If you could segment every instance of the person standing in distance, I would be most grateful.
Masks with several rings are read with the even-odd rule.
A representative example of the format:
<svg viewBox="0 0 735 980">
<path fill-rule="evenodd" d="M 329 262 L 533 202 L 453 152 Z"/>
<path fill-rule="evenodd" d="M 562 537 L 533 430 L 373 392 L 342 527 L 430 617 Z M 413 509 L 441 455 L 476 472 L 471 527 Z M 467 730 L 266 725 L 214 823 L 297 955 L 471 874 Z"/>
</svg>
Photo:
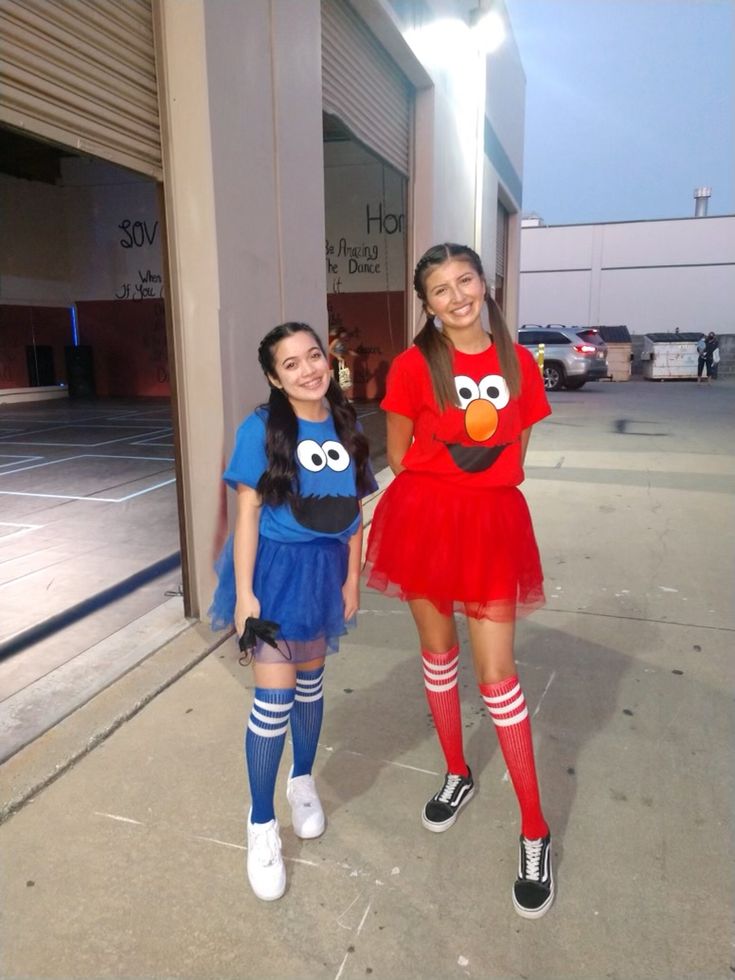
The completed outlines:
<svg viewBox="0 0 735 980">
<path fill-rule="evenodd" d="M 423 807 L 422 823 L 430 832 L 448 831 L 474 793 L 474 780 L 464 755 L 458 681 L 459 650 L 454 612 L 465 612 L 479 691 L 493 722 L 521 811 L 519 870 L 512 894 L 514 907 L 521 916 L 537 919 L 549 909 L 554 897 L 550 831 L 541 808 L 528 710 L 517 675 L 513 651 L 515 620 L 544 602 L 542 569 L 528 508 L 519 488 L 531 427 L 550 413 L 539 369 L 529 351 L 513 343 L 499 308 L 489 295 L 480 257 L 468 246 L 446 243 L 429 248 L 417 264 L 413 284 L 427 318 L 412 346 L 393 361 L 382 406 L 387 412 L 387 459 L 396 476 L 381 499 L 371 522 L 365 573 L 370 586 L 408 601 L 419 634 L 426 695 L 446 762 L 445 784 Z M 489 313 L 489 333 L 482 324 L 484 307 Z"/>
<path fill-rule="evenodd" d="M 287 888 L 279 826 L 274 809 L 275 783 L 290 723 L 294 761 L 286 784 L 295 835 L 303 839 L 318 838 L 325 830 L 325 818 L 312 773 L 323 716 L 323 679 L 326 654 L 338 651 L 340 638 L 354 622 L 358 608 L 362 536 L 361 497 L 377 488 L 369 465 L 367 440 L 359 428 L 354 411 L 331 376 L 327 355 L 317 334 L 306 323 L 288 322 L 273 328 L 260 343 L 257 358 L 270 386 L 270 400 L 245 418 L 237 431 L 234 451 L 223 478 L 237 494 L 236 526 L 217 562 L 219 581 L 209 613 L 214 630 L 234 625 L 239 637 L 251 635 L 255 690 L 244 742 L 251 801 L 247 822 L 247 872 L 254 894 L 262 900 L 278 900 Z M 270 632 L 271 643 L 246 632 L 253 621 Z"/>
</svg>

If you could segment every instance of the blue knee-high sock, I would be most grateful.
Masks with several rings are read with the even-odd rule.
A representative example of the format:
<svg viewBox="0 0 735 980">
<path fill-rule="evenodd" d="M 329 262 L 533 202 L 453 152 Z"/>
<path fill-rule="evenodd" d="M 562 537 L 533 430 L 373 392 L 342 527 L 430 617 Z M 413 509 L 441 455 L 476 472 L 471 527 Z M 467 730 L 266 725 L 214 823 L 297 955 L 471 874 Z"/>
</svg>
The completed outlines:
<svg viewBox="0 0 735 980">
<path fill-rule="evenodd" d="M 245 751 L 252 804 L 251 822 L 256 823 L 267 823 L 275 817 L 273 802 L 277 773 L 283 751 L 290 713 L 293 705 L 294 689 L 275 689 L 256 687 L 245 738 Z"/>
<path fill-rule="evenodd" d="M 293 777 L 311 774 L 322 724 L 324 702 L 323 697 L 323 685 L 324 665 L 316 669 L 304 671 L 297 670 L 296 681 L 295 703 L 291 715 L 291 722 L 294 760 Z"/>
</svg>

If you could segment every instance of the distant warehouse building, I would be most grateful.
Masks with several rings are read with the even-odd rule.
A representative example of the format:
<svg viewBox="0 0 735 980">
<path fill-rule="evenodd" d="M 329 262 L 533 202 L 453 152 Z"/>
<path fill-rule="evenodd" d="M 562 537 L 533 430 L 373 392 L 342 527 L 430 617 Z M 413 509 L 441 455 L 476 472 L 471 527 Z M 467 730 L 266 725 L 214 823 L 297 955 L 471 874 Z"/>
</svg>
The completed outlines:
<svg viewBox="0 0 735 980">
<path fill-rule="evenodd" d="M 524 219 L 521 234 L 519 324 L 614 325 L 625 324 L 635 339 L 649 333 L 714 331 L 719 335 L 735 334 L 735 215 L 595 224 L 547 226 L 537 217 Z"/>
</svg>

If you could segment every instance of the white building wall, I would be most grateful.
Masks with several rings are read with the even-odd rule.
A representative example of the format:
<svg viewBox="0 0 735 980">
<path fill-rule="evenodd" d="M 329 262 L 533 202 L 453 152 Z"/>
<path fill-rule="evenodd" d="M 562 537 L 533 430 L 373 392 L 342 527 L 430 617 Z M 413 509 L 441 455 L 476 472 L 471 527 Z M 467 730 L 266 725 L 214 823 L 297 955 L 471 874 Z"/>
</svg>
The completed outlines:
<svg viewBox="0 0 735 980">
<path fill-rule="evenodd" d="M 414 142 L 417 176 L 413 236 L 413 260 L 417 259 L 432 244 L 446 240 L 475 244 L 478 130 L 481 102 L 484 98 L 484 61 L 473 40 L 468 21 L 468 5 L 450 0 L 435 0 L 419 4 L 397 4 L 401 34 L 425 74 L 424 92 L 419 94 L 420 107 L 416 117 Z"/>
<path fill-rule="evenodd" d="M 494 9 L 503 15 L 507 35 L 501 46 L 486 58 L 485 114 L 483 138 L 484 173 L 482 194 L 481 251 L 490 280 L 494 277 L 497 227 L 497 201 L 501 202 L 509 213 L 505 284 L 505 315 L 510 328 L 515 329 L 518 319 L 520 251 L 520 236 L 524 142 L 526 80 L 520 56 L 504 5 L 498 4 Z"/>
<path fill-rule="evenodd" d="M 0 174 L 0 301 L 7 303 L 50 303 L 65 305 L 72 299 L 66 229 L 60 188 L 37 181 L 30 181 Z"/>
<path fill-rule="evenodd" d="M 158 214 L 156 182 L 104 161 L 71 156 L 61 161 L 61 180 L 57 185 L 0 174 L 0 283 L 0 301 L 7 303 L 33 303 L 67 305 L 73 301 L 158 298 L 162 295 L 161 223 Z"/>
<path fill-rule="evenodd" d="M 735 329 L 735 216 L 589 225 L 526 228 L 522 230 L 520 323 L 626 324 L 633 335 L 674 329 L 731 332 Z"/>
<path fill-rule="evenodd" d="M 603 275 L 600 297 L 600 315 L 594 322 L 616 324 L 627 324 L 632 335 L 675 330 L 729 333 L 735 332 L 735 266 L 706 266 L 689 268 L 610 270 Z"/>
<path fill-rule="evenodd" d="M 477 5 L 455 0 L 428 0 L 420 4 L 396 4 L 401 32 L 426 76 L 427 84 L 418 90 L 415 126 L 415 174 L 410 265 L 431 245 L 444 240 L 470 244 L 481 254 L 490 284 L 494 278 L 496 241 L 497 203 L 499 198 L 511 213 L 506 281 L 510 323 L 515 324 L 520 242 L 519 233 L 523 159 L 525 78 L 509 19 L 502 1 L 496 5 L 505 18 L 508 35 L 497 52 L 488 55 L 481 49 L 470 25 L 470 12 Z"/>
<path fill-rule="evenodd" d="M 504 5 L 499 4 L 494 8 L 503 14 L 506 25 L 506 38 L 497 50 L 487 56 L 486 102 L 485 111 L 518 178 L 523 174 L 526 79 L 519 52 Z M 514 203 L 521 205 L 509 181 L 505 191 L 514 198 Z"/>
<path fill-rule="evenodd" d="M 87 158 L 70 158 L 61 161 L 63 187 L 58 190 L 62 199 L 68 246 L 70 290 L 73 300 L 132 300 L 161 298 L 164 290 L 161 247 L 162 227 L 158 212 L 158 190 L 155 181 L 104 161 Z"/>
</svg>

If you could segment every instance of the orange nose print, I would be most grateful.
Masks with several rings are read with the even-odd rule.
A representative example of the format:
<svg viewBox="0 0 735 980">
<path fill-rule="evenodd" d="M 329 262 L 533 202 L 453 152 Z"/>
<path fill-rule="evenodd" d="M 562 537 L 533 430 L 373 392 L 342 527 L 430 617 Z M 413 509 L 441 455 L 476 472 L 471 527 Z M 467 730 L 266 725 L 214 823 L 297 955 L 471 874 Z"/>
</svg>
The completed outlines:
<svg viewBox="0 0 735 980">
<path fill-rule="evenodd" d="M 473 441 L 480 442 L 486 441 L 495 433 L 498 423 L 497 409 L 486 399 L 474 399 L 467 407 L 465 414 L 465 426 L 467 434 Z"/>
</svg>

